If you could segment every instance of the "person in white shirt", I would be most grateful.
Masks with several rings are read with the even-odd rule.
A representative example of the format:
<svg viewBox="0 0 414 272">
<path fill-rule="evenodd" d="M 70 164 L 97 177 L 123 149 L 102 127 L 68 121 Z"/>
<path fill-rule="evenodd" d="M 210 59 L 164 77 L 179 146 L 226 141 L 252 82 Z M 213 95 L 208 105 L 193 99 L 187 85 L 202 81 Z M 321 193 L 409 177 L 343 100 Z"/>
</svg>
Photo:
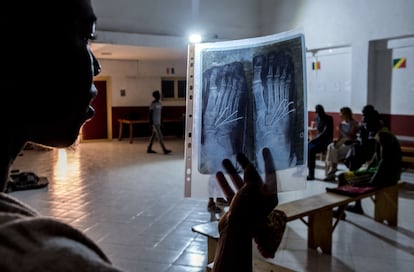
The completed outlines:
<svg viewBox="0 0 414 272">
<path fill-rule="evenodd" d="M 153 143 L 156 137 L 157 137 L 162 149 L 165 155 L 171 153 L 171 150 L 167 149 L 164 143 L 163 136 L 163 134 L 161 130 L 162 109 L 162 105 L 160 101 L 160 92 L 157 90 L 152 93 L 152 95 L 154 98 L 149 108 L 149 118 L 150 124 L 152 128 L 152 134 L 150 138 L 149 144 L 147 148 L 147 153 L 157 153 L 152 148 Z"/>
<path fill-rule="evenodd" d="M 359 126 L 358 122 L 353 118 L 352 110 L 348 107 L 342 107 L 340 110 L 340 115 L 342 120 L 338 127 L 338 131 L 339 135 L 338 138 L 328 145 L 327 150 L 325 162 L 326 177 L 323 179 L 326 181 L 335 181 L 336 177 L 335 175 L 337 168 L 338 163 L 345 159 L 345 157 L 351 146 L 357 138 L 357 133 Z"/>
</svg>

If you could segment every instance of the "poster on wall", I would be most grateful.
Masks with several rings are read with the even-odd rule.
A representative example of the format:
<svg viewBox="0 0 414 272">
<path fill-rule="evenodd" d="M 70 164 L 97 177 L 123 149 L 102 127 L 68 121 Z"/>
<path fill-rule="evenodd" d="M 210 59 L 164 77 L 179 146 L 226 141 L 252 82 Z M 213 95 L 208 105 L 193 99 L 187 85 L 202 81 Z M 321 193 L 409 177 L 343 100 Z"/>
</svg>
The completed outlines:
<svg viewBox="0 0 414 272">
<path fill-rule="evenodd" d="M 286 32 L 278 34 L 249 39 L 210 43 L 193 44 L 189 46 L 188 66 L 187 111 L 185 156 L 185 196 L 197 196 L 204 197 L 211 196 L 208 187 L 217 171 L 224 171 L 221 164 L 223 159 L 228 158 L 236 165 L 236 155 L 242 151 L 263 175 L 264 167 L 261 153 L 264 147 L 270 148 L 277 171 L 279 191 L 303 189 L 306 185 L 307 130 L 306 91 L 306 74 L 304 34 L 296 32 Z"/>
</svg>

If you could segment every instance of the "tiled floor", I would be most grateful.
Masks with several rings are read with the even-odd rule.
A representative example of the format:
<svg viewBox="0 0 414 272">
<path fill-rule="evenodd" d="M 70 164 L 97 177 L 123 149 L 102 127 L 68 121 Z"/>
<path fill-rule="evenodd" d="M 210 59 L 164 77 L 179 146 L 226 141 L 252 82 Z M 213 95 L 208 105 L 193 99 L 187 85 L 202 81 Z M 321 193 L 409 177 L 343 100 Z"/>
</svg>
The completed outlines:
<svg viewBox="0 0 414 272">
<path fill-rule="evenodd" d="M 17 159 L 13 168 L 23 171 L 32 171 L 41 176 L 47 176 L 50 182 L 47 188 L 10 193 L 34 207 L 44 215 L 53 216 L 81 229 L 98 243 L 110 257 L 114 264 L 128 271 L 173 272 L 203 271 L 206 263 L 206 241 L 204 237 L 197 235 L 191 231 L 191 226 L 211 220 L 213 216 L 206 209 L 207 199 L 184 198 L 184 181 L 183 140 L 175 138 L 166 139 L 167 147 L 174 151 L 169 155 L 157 154 L 145 154 L 147 139 L 136 139 L 132 145 L 127 141 L 95 142 L 81 143 L 74 149 L 42 151 L 36 150 L 25 150 L 22 156 Z M 414 263 L 414 173 L 404 173 L 403 179 L 410 182 L 409 187 L 401 191 L 399 205 L 399 225 L 395 228 L 376 222 L 372 219 L 373 202 L 369 199 L 362 201 L 366 215 L 347 214 L 347 220 L 339 223 L 333 234 L 333 252 L 331 256 L 307 249 L 307 227 L 299 220 L 289 222 L 282 244 L 272 262 L 296 271 L 413 271 Z M 281 193 L 280 198 L 281 202 L 323 191 L 326 187 L 334 184 L 318 181 L 308 181 L 307 190 Z M 320 169 L 316 176 L 323 176 Z"/>
</svg>

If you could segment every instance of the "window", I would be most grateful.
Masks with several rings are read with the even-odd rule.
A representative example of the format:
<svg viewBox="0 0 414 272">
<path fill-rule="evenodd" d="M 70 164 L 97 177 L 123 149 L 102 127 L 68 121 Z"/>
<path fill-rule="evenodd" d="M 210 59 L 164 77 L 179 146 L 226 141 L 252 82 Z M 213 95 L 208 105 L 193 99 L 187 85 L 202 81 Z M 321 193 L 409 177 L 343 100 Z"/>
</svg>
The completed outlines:
<svg viewBox="0 0 414 272">
<path fill-rule="evenodd" d="M 186 87 L 187 83 L 185 78 L 162 78 L 161 81 L 161 87 L 162 99 L 165 100 L 185 100 L 186 96 Z"/>
</svg>

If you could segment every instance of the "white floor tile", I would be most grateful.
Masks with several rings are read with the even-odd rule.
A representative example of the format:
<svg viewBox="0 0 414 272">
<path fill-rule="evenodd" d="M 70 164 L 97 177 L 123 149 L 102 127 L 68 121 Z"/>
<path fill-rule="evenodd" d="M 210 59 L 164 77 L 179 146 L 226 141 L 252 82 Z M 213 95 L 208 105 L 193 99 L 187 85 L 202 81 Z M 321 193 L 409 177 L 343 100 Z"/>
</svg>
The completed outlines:
<svg viewBox="0 0 414 272">
<path fill-rule="evenodd" d="M 191 226 L 215 219 L 215 216 L 206 211 L 207 199 L 184 198 L 184 144 L 182 139 L 174 138 L 166 138 L 166 146 L 174 151 L 170 155 L 146 153 L 147 139 L 137 139 L 131 144 L 127 141 L 109 141 L 81 143 L 73 150 L 25 150 L 22 156 L 17 159 L 13 168 L 23 171 L 34 171 L 37 175 L 48 177 L 50 183 L 47 188 L 10 193 L 30 205 L 45 215 L 53 216 L 81 229 L 98 243 L 110 257 L 113 263 L 127 271 L 186 272 L 205 271 L 206 257 L 206 238 L 191 232 Z M 403 179 L 410 182 L 408 188 L 401 191 L 399 205 L 399 225 L 395 228 L 376 222 L 372 219 L 373 205 L 368 199 L 363 201 L 365 215 L 347 214 L 346 221 L 341 221 L 334 231 L 332 256 L 320 253 L 316 250 L 307 249 L 307 226 L 298 220 L 289 223 L 282 243 L 274 259 L 269 261 L 296 271 L 411 271 L 414 264 L 414 184 L 414 172 L 403 174 Z M 279 197 L 280 203 L 324 191 L 327 186 L 332 187 L 336 184 L 317 180 L 307 182 L 307 190 L 281 193 Z M 323 172 L 320 166 L 316 172 L 316 176 L 322 178 Z"/>
</svg>

